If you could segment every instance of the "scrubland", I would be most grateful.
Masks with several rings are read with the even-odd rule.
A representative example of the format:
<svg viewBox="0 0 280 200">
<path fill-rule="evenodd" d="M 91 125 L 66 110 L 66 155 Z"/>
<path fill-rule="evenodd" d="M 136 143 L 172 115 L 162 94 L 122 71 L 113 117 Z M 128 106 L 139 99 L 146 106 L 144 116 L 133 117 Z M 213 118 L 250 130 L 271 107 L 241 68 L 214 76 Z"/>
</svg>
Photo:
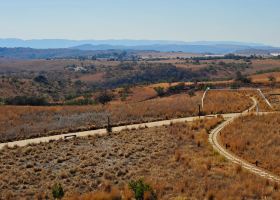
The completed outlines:
<svg viewBox="0 0 280 200">
<path fill-rule="evenodd" d="M 274 108 L 276 110 L 280 110 L 280 89 L 278 88 L 272 87 L 274 88 L 265 89 L 264 92 L 265 95 L 270 102 Z"/>
<path fill-rule="evenodd" d="M 225 145 L 233 152 L 251 163 L 257 164 L 258 166 L 275 173 L 275 174 L 280 175 L 280 163 L 279 159 L 280 145 L 280 116 L 277 112 L 277 114 L 257 115 L 253 115 L 242 117 L 236 120 L 222 131 L 221 140 L 224 145 Z"/>
<path fill-rule="evenodd" d="M 60 183 L 64 189 L 65 193 L 64 199 L 89 199 L 93 196 L 97 199 L 111 199 L 115 197 L 126 199 L 131 199 L 131 192 L 126 185 L 131 180 L 142 178 L 153 187 L 156 192 L 158 199 L 258 199 L 270 198 L 275 199 L 279 198 L 280 193 L 278 185 L 269 182 L 243 171 L 240 167 L 231 164 L 214 152 L 208 142 L 208 136 L 207 132 L 223 119 L 217 118 L 212 119 L 196 121 L 189 124 L 183 123 L 154 128 L 137 130 L 129 130 L 104 136 L 100 136 L 85 138 L 77 138 L 72 140 L 56 141 L 46 144 L 31 145 L 26 147 L 10 149 L 6 148 L 0 152 L 0 159 L 6 161 L 0 163 L 0 195 L 2 199 L 46 199 L 51 197 L 51 188 L 56 183 Z"/>
<path fill-rule="evenodd" d="M 250 96 L 246 96 L 246 93 L 235 91 L 211 91 L 211 90 L 206 94 L 204 102 L 204 109 L 206 113 L 217 114 L 235 112 L 241 112 L 247 109 L 252 105 L 252 100 L 248 97 Z"/>
<path fill-rule="evenodd" d="M 16 106 L 0 106 L 0 142 L 43 136 L 94 129 L 103 127 L 107 125 L 107 116 L 110 116 L 111 124 L 115 126 L 119 125 L 154 121 L 174 118 L 194 116 L 198 116 L 198 106 L 201 102 L 202 92 L 197 92 L 195 96 L 190 96 L 187 94 L 180 94 L 159 98 L 154 98 L 154 92 L 144 87 L 143 89 L 139 88 L 130 94 L 125 101 L 115 100 L 104 106 L 100 105 L 84 106 L 48 106 L 44 107 Z M 222 113 L 240 112 L 246 109 L 252 104 L 252 100 L 248 97 L 238 92 L 228 92 L 212 91 L 206 96 L 205 103 L 205 107 L 203 111 L 205 114 Z"/>
</svg>

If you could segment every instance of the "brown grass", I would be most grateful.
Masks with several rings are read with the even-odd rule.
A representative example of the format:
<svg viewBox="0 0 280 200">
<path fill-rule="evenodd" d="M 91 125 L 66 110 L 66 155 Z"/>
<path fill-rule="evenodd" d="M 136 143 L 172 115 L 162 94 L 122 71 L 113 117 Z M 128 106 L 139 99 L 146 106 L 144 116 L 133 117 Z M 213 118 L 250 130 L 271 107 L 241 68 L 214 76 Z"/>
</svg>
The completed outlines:
<svg viewBox="0 0 280 200">
<path fill-rule="evenodd" d="M 206 95 L 204 102 L 204 109 L 208 114 L 209 112 L 212 114 L 220 113 L 241 112 L 245 110 L 251 106 L 252 104 L 252 100 L 244 93 L 236 91 L 212 91 L 210 90 Z"/>
<path fill-rule="evenodd" d="M 189 125 L 184 123 L 169 126 L 123 132 L 102 137 L 78 138 L 74 140 L 58 141 L 47 144 L 34 145 L 21 148 L 5 149 L 0 152 L 0 159 L 6 161 L 0 163 L 1 174 L 0 179 L 0 199 L 32 198 L 39 197 L 44 199 L 51 196 L 51 186 L 57 182 L 61 183 L 66 193 L 66 199 L 93 199 L 109 199 L 120 194 L 130 196 L 126 185 L 129 181 L 144 177 L 147 183 L 151 184 L 160 199 L 170 199 L 184 197 L 191 199 L 203 199 L 213 197 L 217 199 L 248 199 L 279 198 L 279 190 L 273 184 L 240 170 L 234 165 L 224 160 L 213 151 L 207 140 L 207 128 L 221 121 L 215 118 L 205 121 L 195 122 Z M 85 194 L 80 197 L 80 192 Z"/>
<path fill-rule="evenodd" d="M 229 149 L 238 155 L 251 163 L 256 163 L 261 167 L 275 173 L 275 174 L 280 175 L 280 164 L 279 160 L 280 144 L 279 146 L 280 137 L 279 133 L 280 127 L 280 114 L 269 114 L 267 115 L 252 115 L 240 118 L 235 121 L 222 132 L 222 137 L 221 137 L 223 144 L 227 145 Z"/>
<path fill-rule="evenodd" d="M 272 73 L 267 73 L 254 75 L 250 76 L 252 81 L 252 82 L 257 83 L 270 83 L 272 82 L 268 79 L 271 77 L 274 77 L 276 82 L 279 82 L 280 80 L 280 72 L 270 72 Z"/>
<path fill-rule="evenodd" d="M 18 106 L 0 106 L 0 141 L 4 141 L 17 140 L 27 138 L 58 134 L 76 131 L 80 131 L 103 127 L 107 125 L 107 116 L 109 113 L 112 125 L 119 125 L 145 122 L 175 118 L 194 116 L 198 115 L 198 106 L 201 102 L 202 93 L 198 92 L 192 97 L 186 94 L 180 94 L 166 97 L 140 101 L 144 99 L 148 99 L 154 95 L 154 91 L 150 88 L 143 88 L 137 87 L 127 99 L 126 101 L 122 101 L 116 100 L 105 106 L 98 105 L 92 106 L 64 106 L 42 107 Z M 250 106 L 251 100 L 247 97 L 242 95 L 237 92 L 219 92 L 213 91 L 208 94 L 206 98 L 204 110 L 206 114 L 219 113 L 241 112 Z"/>
<path fill-rule="evenodd" d="M 68 106 L 46 107 L 28 107 L 0 106 L 0 120 L 3 126 L 0 126 L 1 138 L 2 141 L 42 136 L 42 135 L 55 134 L 78 130 L 85 130 L 96 127 L 102 127 L 106 125 L 107 113 L 111 113 L 111 120 L 114 125 L 136 123 L 173 118 L 184 117 L 197 115 L 201 97 L 201 93 L 197 93 L 193 98 L 183 94 L 137 102 L 141 99 L 154 95 L 153 91 L 139 88 L 135 90 L 126 102 L 119 101 L 115 101 L 104 107 L 100 106 Z M 214 113 L 218 113 L 239 112 L 244 110 L 248 107 L 251 100 L 235 92 L 222 93 L 220 92 L 210 92 L 207 96 L 205 103 L 205 111 L 207 114 Z M 141 94 L 142 90 L 146 92 Z"/>
<path fill-rule="evenodd" d="M 271 88 L 263 90 L 264 94 L 270 102 L 274 108 L 276 110 L 280 110 L 280 89 L 275 87 L 273 88 Z"/>
</svg>

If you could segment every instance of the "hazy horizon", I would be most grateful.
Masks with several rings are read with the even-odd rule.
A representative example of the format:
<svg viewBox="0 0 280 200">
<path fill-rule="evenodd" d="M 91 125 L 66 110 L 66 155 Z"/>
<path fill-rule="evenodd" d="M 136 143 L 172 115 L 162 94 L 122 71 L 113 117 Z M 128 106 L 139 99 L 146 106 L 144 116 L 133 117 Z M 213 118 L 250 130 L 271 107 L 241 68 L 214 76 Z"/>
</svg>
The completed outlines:
<svg viewBox="0 0 280 200">
<path fill-rule="evenodd" d="M 164 1 L 156 0 L 150 1 L 146 0 L 138 1 L 123 0 L 115 1 L 112 0 L 102 1 L 93 0 L 93 1 L 86 0 L 78 2 L 73 0 L 67 0 L 40 2 L 33 0 L 19 1 L 21 0 L 13 0 L 1 3 L 0 17 L 5 20 L 0 20 L 0 26 L 5 27 L 0 33 L 0 38 L 20 38 L 25 40 L 36 39 L 58 39 L 81 40 L 154 40 L 177 41 L 193 42 L 200 41 L 228 41 L 252 43 L 258 43 L 275 46 L 280 46 L 280 40 L 277 38 L 280 33 L 280 28 L 278 24 L 280 17 L 278 10 L 280 2 L 276 0 L 264 1 L 266 0 L 237 0 L 233 1 L 227 0 L 215 0 L 211 1 L 205 0 L 182 0 Z"/>
</svg>

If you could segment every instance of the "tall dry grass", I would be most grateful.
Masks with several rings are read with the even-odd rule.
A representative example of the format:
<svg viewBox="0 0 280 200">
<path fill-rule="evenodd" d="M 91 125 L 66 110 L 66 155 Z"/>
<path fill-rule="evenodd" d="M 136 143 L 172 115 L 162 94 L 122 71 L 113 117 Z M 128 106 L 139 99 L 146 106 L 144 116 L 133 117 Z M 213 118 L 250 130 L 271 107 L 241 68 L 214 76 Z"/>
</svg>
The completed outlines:
<svg viewBox="0 0 280 200">
<path fill-rule="evenodd" d="M 280 193 L 278 186 L 253 175 L 247 173 L 224 159 L 213 151 L 207 140 L 207 129 L 222 120 L 214 118 L 207 120 L 200 120 L 190 124 L 182 123 L 156 128 L 126 131 L 101 137 L 77 138 L 73 140 L 57 141 L 51 143 L 34 145 L 21 148 L 5 149 L 0 152 L 0 159 L 6 161 L 0 163 L 0 199 L 16 199 L 20 198 L 33 199 L 46 199 L 51 197 L 52 184 L 60 182 L 66 194 L 65 199 L 95 199 L 119 198 L 119 193 L 123 197 L 132 197 L 126 185 L 131 180 L 142 178 L 155 190 L 159 199 L 181 199 L 185 197 L 189 199 L 262 199 L 266 198 L 277 199 Z M 111 186 L 106 184 L 110 182 Z"/>
<path fill-rule="evenodd" d="M 104 106 L 99 105 L 89 106 L 65 106 L 43 107 L 17 106 L 0 106 L 0 142 L 35 137 L 65 133 L 69 132 L 86 130 L 103 127 L 107 125 L 107 116 L 110 116 L 110 120 L 113 126 L 127 124 L 138 123 L 175 118 L 194 116 L 198 115 L 198 106 L 201 102 L 202 93 L 198 92 L 192 97 L 186 94 L 180 94 L 167 97 L 151 99 L 143 101 L 138 101 L 153 94 L 149 89 L 143 91 L 147 94 L 139 94 L 141 89 L 139 89 L 126 101 L 122 101 L 116 100 Z M 220 92 L 213 91 L 208 94 L 205 101 L 205 107 L 204 111 L 206 114 L 219 113 L 241 112 L 250 106 L 251 100 L 247 97 L 237 92 Z"/>
<path fill-rule="evenodd" d="M 269 114 L 267 115 L 252 115 L 240 118 L 236 120 L 222 132 L 221 139 L 223 143 L 230 150 L 251 163 L 253 163 L 278 175 L 280 175 L 280 163 L 279 159 L 280 147 L 280 114 Z"/>
</svg>

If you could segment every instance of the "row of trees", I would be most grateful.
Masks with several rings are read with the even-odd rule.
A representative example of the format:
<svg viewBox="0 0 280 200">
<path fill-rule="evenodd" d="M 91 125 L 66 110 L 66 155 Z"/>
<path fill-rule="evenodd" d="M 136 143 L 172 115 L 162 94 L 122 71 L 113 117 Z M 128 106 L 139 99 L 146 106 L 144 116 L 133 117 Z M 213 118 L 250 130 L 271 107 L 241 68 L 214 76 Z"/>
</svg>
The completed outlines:
<svg viewBox="0 0 280 200">
<path fill-rule="evenodd" d="M 179 83 L 179 84 L 171 86 L 165 89 L 165 88 L 158 86 L 160 87 L 155 87 L 154 89 L 159 97 L 167 96 L 169 95 L 178 94 L 183 92 L 187 92 L 190 96 L 194 96 L 195 95 L 195 91 L 199 89 L 195 86 L 186 86 L 185 83 Z"/>
<path fill-rule="evenodd" d="M 37 106 L 41 106 L 52 105 L 52 104 L 48 102 L 47 98 L 43 97 L 29 96 L 14 96 L 16 97 L 12 97 L 5 99 L 0 99 L 0 104 L 11 105 L 24 105 Z M 71 100 L 65 102 L 66 105 L 89 105 L 101 103 L 99 104 L 105 104 L 113 100 L 114 96 L 113 94 L 105 91 L 105 92 L 100 93 L 93 101 L 93 98 L 90 96 L 85 96 L 85 97 L 81 99 Z"/>
<path fill-rule="evenodd" d="M 23 105 L 40 106 L 44 106 L 49 104 L 46 98 L 42 97 L 38 97 L 34 96 L 33 97 L 23 96 L 18 96 L 14 97 L 8 98 L 4 100 L 4 104 L 11 105 Z"/>
</svg>

